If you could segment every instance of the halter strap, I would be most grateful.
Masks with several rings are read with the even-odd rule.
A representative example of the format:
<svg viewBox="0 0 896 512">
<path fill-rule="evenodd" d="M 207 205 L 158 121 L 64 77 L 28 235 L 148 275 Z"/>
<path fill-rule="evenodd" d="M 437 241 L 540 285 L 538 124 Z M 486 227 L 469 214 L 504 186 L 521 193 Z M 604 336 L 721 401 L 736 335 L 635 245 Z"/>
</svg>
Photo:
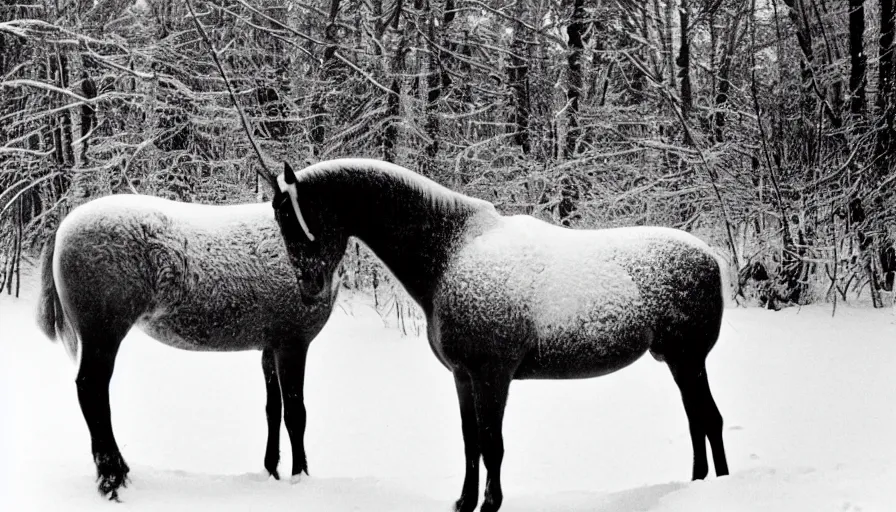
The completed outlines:
<svg viewBox="0 0 896 512">
<path fill-rule="evenodd" d="M 288 184 L 285 182 L 284 173 L 277 176 L 277 182 L 281 192 L 288 194 L 299 222 L 308 239 L 313 242 L 315 238 L 310 232 L 304 219 L 297 201 L 297 191 L 296 184 Z"/>
</svg>

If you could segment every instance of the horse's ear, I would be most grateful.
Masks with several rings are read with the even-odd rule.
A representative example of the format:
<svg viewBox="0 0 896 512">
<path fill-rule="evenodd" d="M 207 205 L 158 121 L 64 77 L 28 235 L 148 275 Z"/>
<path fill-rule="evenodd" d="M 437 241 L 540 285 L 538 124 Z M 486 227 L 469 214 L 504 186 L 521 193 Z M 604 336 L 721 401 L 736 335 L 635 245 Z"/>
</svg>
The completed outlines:
<svg viewBox="0 0 896 512">
<path fill-rule="evenodd" d="M 293 184 L 297 182 L 297 179 L 294 172 L 292 168 L 288 162 L 284 162 L 284 180 L 286 184 Z"/>
</svg>

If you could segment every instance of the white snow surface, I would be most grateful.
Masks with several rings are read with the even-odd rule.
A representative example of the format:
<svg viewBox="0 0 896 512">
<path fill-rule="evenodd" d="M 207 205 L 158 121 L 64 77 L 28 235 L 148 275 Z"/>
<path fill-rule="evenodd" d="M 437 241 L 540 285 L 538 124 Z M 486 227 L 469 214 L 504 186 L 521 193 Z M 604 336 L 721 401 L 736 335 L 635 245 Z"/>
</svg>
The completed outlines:
<svg viewBox="0 0 896 512">
<path fill-rule="evenodd" d="M 309 352 L 305 390 L 308 419 L 306 442 L 311 476 L 289 483 L 290 452 L 285 427 L 282 432 L 281 482 L 266 477 L 261 469 L 266 435 L 260 353 L 194 353 L 166 347 L 134 329 L 122 346 L 111 387 L 113 424 L 119 445 L 131 469 L 129 486 L 121 492 L 122 504 L 107 503 L 96 493 L 88 432 L 78 406 L 71 365 L 62 347 L 45 339 L 33 323 L 37 280 L 26 278 L 21 299 L 0 295 L 0 510 L 103 510 L 228 511 L 275 510 L 332 511 L 450 511 L 463 481 L 463 452 L 458 407 L 452 378 L 431 353 L 427 342 L 385 327 L 366 298 L 346 295 Z M 679 394 L 665 365 L 647 357 L 614 374 L 590 380 L 513 382 L 504 424 L 503 511 L 604 511 L 611 512 L 734 511 L 896 511 L 896 379 L 892 371 L 896 355 L 896 316 L 893 311 L 840 305 L 833 319 L 830 304 L 779 311 L 727 308 L 720 339 L 707 361 L 710 382 L 722 415 L 731 476 L 690 483 L 691 447 Z"/>
</svg>

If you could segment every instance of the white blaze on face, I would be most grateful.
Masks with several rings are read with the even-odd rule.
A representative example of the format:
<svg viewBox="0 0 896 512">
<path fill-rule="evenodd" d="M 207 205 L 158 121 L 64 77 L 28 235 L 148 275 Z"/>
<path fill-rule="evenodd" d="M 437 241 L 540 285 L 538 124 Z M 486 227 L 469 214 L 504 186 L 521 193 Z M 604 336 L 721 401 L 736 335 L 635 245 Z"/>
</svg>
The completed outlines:
<svg viewBox="0 0 896 512">
<path fill-rule="evenodd" d="M 297 217 L 300 224 L 309 241 L 314 241 L 315 237 L 310 232 L 304 219 L 297 201 L 297 190 L 295 184 L 287 184 L 283 174 L 280 174 L 277 178 L 277 182 L 281 192 L 288 194 Z"/>
</svg>

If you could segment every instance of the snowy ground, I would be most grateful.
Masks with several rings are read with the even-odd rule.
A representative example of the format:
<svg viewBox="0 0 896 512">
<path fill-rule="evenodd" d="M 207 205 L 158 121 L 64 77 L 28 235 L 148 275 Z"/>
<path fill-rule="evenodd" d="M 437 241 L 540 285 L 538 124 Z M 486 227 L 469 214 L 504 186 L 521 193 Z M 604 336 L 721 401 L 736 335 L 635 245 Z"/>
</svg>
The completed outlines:
<svg viewBox="0 0 896 512">
<path fill-rule="evenodd" d="M 73 380 L 74 370 L 62 347 L 45 340 L 32 323 L 36 290 L 29 279 L 21 299 L 0 296 L 0 510 L 163 510 L 448 511 L 459 493 L 464 473 L 458 408 L 451 375 L 438 364 L 425 341 L 390 330 L 362 299 L 346 301 L 311 347 L 306 384 L 307 448 L 312 476 L 295 485 L 264 478 L 261 472 L 265 438 L 264 395 L 259 353 L 216 354 L 183 352 L 162 345 L 135 331 L 123 344 L 112 383 L 112 408 L 115 433 L 131 469 L 131 485 L 122 492 L 123 504 L 107 504 L 96 494 L 88 433 L 78 407 Z M 896 355 L 896 317 L 892 311 L 840 306 L 834 319 L 829 305 L 774 312 L 756 309 L 727 309 L 721 338 L 708 363 L 710 382 L 726 422 L 725 437 L 732 476 L 690 483 L 691 449 L 683 409 L 668 370 L 648 356 L 617 374 L 593 380 L 514 382 L 504 426 L 506 451 L 503 475 L 506 511 L 865 511 L 896 510 L 896 379 L 892 370 Z M 283 430 L 281 473 L 290 467 L 288 439 Z"/>
</svg>

